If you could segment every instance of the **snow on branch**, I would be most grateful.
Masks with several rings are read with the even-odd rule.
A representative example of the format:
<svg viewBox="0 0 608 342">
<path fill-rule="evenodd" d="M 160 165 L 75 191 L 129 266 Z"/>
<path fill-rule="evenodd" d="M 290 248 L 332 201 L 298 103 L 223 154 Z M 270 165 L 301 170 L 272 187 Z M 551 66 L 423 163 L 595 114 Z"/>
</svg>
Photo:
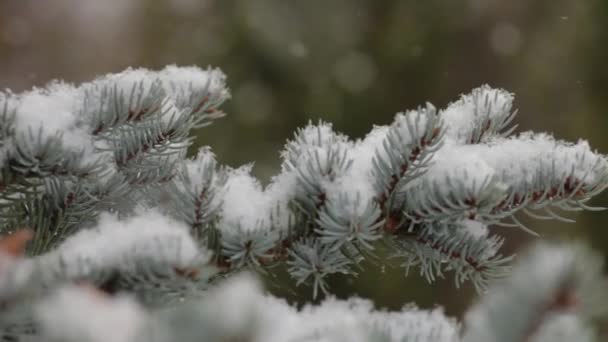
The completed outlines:
<svg viewBox="0 0 608 342">
<path fill-rule="evenodd" d="M 35 230 L 37 239 L 46 238 L 50 229 L 62 234 L 50 234 L 53 238 L 35 246 L 45 246 L 34 253 L 42 253 L 57 245 L 80 225 L 90 224 L 101 211 L 111 209 L 126 213 L 132 212 L 149 187 L 168 182 L 181 173 L 187 148 L 191 142 L 191 130 L 206 125 L 224 114 L 217 108 L 229 95 L 225 82 L 225 77 L 219 70 L 169 66 L 162 70 L 128 69 L 121 73 L 103 76 L 78 86 L 57 82 L 19 94 L 8 91 L 0 93 L 0 193 L 2 220 L 7 222 L 2 231 L 11 231 L 10 227 L 28 226 Z"/>
<path fill-rule="evenodd" d="M 147 291 L 155 287 L 157 292 L 163 292 L 161 285 L 166 287 L 168 293 L 173 285 L 182 285 L 200 277 L 209 278 L 213 270 L 207 266 L 210 256 L 209 252 L 200 248 L 191 236 L 187 227 L 180 223 L 153 212 L 145 212 L 126 220 L 121 220 L 109 215 L 102 215 L 96 227 L 84 229 L 68 238 L 54 250 L 33 258 L 8 260 L 8 266 L 2 270 L 2 286 L 0 286 L 0 297 L 9 299 L 29 293 L 38 293 L 46 287 L 67 282 L 85 282 L 96 285 L 105 291 L 110 292 L 129 290 L 135 293 Z M 178 296 L 184 295 L 182 291 L 175 290 Z M 181 284 L 179 278 L 185 278 Z"/>
<path fill-rule="evenodd" d="M 281 300 L 263 295 L 258 285 L 250 277 L 241 276 L 227 281 L 224 286 L 213 290 L 203 299 L 156 312 L 147 312 L 125 297 L 109 298 L 83 288 L 63 288 L 35 306 L 35 319 L 42 327 L 42 337 L 69 342 L 105 341 L 109 338 L 115 341 L 152 341 L 156 342 L 181 341 L 220 341 L 237 340 L 257 342 L 312 341 L 378 341 L 397 341 L 412 340 L 434 342 L 457 342 L 460 328 L 455 320 L 446 318 L 440 309 L 425 311 L 407 305 L 399 312 L 388 312 L 374 309 L 370 301 L 355 298 L 344 301 L 330 298 L 318 306 L 307 306 L 299 311 Z M 96 307 L 98 311 L 92 311 L 90 307 Z"/>
<path fill-rule="evenodd" d="M 587 324 L 594 319 L 606 315 L 606 307 L 603 303 L 606 291 L 606 280 L 602 274 L 603 265 L 600 256 L 592 253 L 581 246 L 565 246 L 541 244 L 532 249 L 516 266 L 511 276 L 506 282 L 496 286 L 467 314 L 466 321 L 467 332 L 464 337 L 464 341 L 469 342 L 481 341 L 485 342 L 550 341 L 572 341 L 574 336 L 595 340 L 594 333 Z"/>
<path fill-rule="evenodd" d="M 429 281 L 449 269 L 455 271 L 457 285 L 469 278 L 480 288 L 509 260 L 499 255 L 500 237 L 486 234 L 471 234 L 468 223 L 514 225 L 504 221 L 520 210 L 539 218 L 562 218 L 550 208 L 570 210 L 590 209 L 586 202 L 608 184 L 607 162 L 604 157 L 591 151 L 587 143 L 568 144 L 545 134 L 524 133 L 514 137 L 507 137 L 515 113 L 512 109 L 513 94 L 483 86 L 439 112 L 431 105 L 396 115 L 393 124 L 374 128 L 366 138 L 353 142 L 324 122 L 300 129 L 282 152 L 283 163 L 280 174 L 264 189 L 245 166 L 234 170 L 218 167 L 211 151 L 203 148 L 195 159 L 184 160 L 192 129 L 222 115 L 217 107 L 228 95 L 221 71 L 171 67 L 157 72 L 133 68 L 77 87 L 59 82 L 21 94 L 3 93 L 3 131 L 2 210 L 14 217 L 6 220 L 8 226 L 29 225 L 37 234 L 31 250 L 36 254 L 48 251 L 81 226 L 94 224 L 99 211 L 110 210 L 132 216 L 140 201 L 186 223 L 199 242 L 215 252 L 214 259 L 221 268 L 229 271 L 246 266 L 262 267 L 288 260 L 296 280 L 308 280 L 323 288 L 322 275 L 351 272 L 349 267 L 374 250 L 374 242 L 382 238 L 395 239 L 395 254 L 404 256 L 406 266 L 418 265 Z"/>
<path fill-rule="evenodd" d="M 397 197 L 403 200 L 403 196 L 398 196 L 404 186 L 424 173 L 428 167 L 432 154 L 441 147 L 443 131 L 443 125 L 432 105 L 428 104 L 426 108 L 397 115 L 394 122 L 390 127 L 382 144 L 382 150 L 376 151 L 376 155 L 373 160 L 374 167 L 372 172 L 376 180 L 375 189 L 379 196 L 378 203 L 387 211 L 398 209 L 403 203 L 399 202 L 394 203 Z"/>
<path fill-rule="evenodd" d="M 296 202 L 302 213 L 313 219 L 317 218 L 318 210 L 324 206 L 332 185 L 341 177 L 346 174 L 353 164 L 348 154 L 349 144 L 346 136 L 334 132 L 330 124 L 320 123 L 316 126 L 310 125 L 296 133 L 294 140 L 287 143 L 285 150 L 282 154 L 284 159 L 284 169 L 290 171 L 296 175 L 297 182 L 296 195 Z"/>
<path fill-rule="evenodd" d="M 326 123 L 310 124 L 297 132 L 295 138 L 288 142 L 282 155 L 284 160 L 281 172 L 265 190 L 254 179 L 246 178 L 250 187 L 226 196 L 222 205 L 228 218 L 248 207 L 252 214 L 238 225 L 219 220 L 219 227 L 254 225 L 257 232 L 239 243 L 241 251 L 233 245 L 228 255 L 258 255 L 265 260 L 248 264 L 263 265 L 269 260 L 280 260 L 290 255 L 292 275 L 300 282 L 304 280 L 314 285 L 314 290 L 325 287 L 322 278 L 331 273 L 352 273 L 351 267 L 374 250 L 374 241 L 387 238 L 395 241 L 394 254 L 404 257 L 406 267 L 417 266 L 429 281 L 443 276 L 445 271 L 453 271 L 457 285 L 470 279 L 481 292 L 491 279 L 505 274 L 510 257 L 500 255 L 502 237 L 487 232 L 485 225 L 517 226 L 533 233 L 513 215 L 520 210 L 533 217 L 566 220 L 552 209 L 569 210 L 595 209 L 586 203 L 608 185 L 608 163 L 604 156 L 592 151 L 584 140 L 574 144 L 558 140 L 547 134 L 522 133 L 508 138 L 515 113 L 512 109 L 513 94 L 483 86 L 438 113 L 432 105 L 396 115 L 392 125 L 374 128 L 364 139 L 352 141 Z M 267 220 L 273 203 L 290 203 L 283 212 L 295 209 L 295 226 L 286 233 Z M 471 226 L 484 227 L 481 233 L 472 233 Z M 242 203 L 244 198 L 251 199 L 256 205 Z M 243 175 L 233 172 L 234 182 Z M 268 190 L 282 188 L 278 195 Z M 227 183 L 233 182 L 229 174 Z"/>
<path fill-rule="evenodd" d="M 512 109 L 513 105 L 514 95 L 502 89 L 494 89 L 487 85 L 484 85 L 480 87 L 472 90 L 470 94 L 462 95 L 459 100 L 451 104 L 444 110 L 440 114 L 446 123 L 447 139 L 456 144 L 474 144 L 482 142 L 494 136 L 506 136 L 512 133 L 517 126 L 515 125 L 509 127 L 518 112 Z"/>
<path fill-rule="evenodd" d="M 502 256 L 499 250 L 505 240 L 495 235 L 490 235 L 487 226 L 475 221 L 467 220 L 451 224 L 435 224 L 424 227 L 422 231 L 415 234 L 415 238 L 401 240 L 404 251 L 406 272 L 411 266 L 419 266 L 421 275 L 431 282 L 437 277 L 444 277 L 444 272 L 453 270 L 455 284 L 458 288 L 466 281 L 471 281 L 474 286 L 480 293 L 487 289 L 489 280 L 504 277 L 510 268 L 509 263 L 513 257 Z"/>
<path fill-rule="evenodd" d="M 149 316 L 137 303 L 133 298 L 122 296 L 114 298 L 108 297 L 92 288 L 87 287 L 67 286 L 56 290 L 53 294 L 36 304 L 33 315 L 40 326 L 40 335 L 47 341 L 64 341 L 69 342 L 73 341 L 102 342 L 112 341 L 121 342 L 133 342 L 144 330 Z"/>
<path fill-rule="evenodd" d="M 541 244 L 535 247 L 519 261 L 511 278 L 493 285 L 486 296 L 467 314 L 464 326 L 444 315 L 441 309 L 421 310 L 410 304 L 394 312 L 375 309 L 371 301 L 355 298 L 346 300 L 326 299 L 318 305 L 307 305 L 298 310 L 282 300 L 264 295 L 257 282 L 247 275 L 238 275 L 213 288 L 202 298 L 177 303 L 169 307 L 152 310 L 142 306 L 127 295 L 112 297 L 89 285 L 70 285 L 58 288 L 39 298 L 34 298 L 27 307 L 8 313 L 11 318 L 21 318 L 4 330 L 4 335 L 11 339 L 24 337 L 65 341 L 104 341 L 108 338 L 119 341 L 221 341 L 232 340 L 257 341 L 409 341 L 442 342 L 509 341 L 596 341 L 597 334 L 589 322 L 607 314 L 602 300 L 605 289 L 605 279 L 601 276 L 602 264 L 599 257 L 578 246 L 573 247 Z"/>
<path fill-rule="evenodd" d="M 446 147 L 433 156 L 434 167 L 425 175 L 412 183 L 407 197 L 414 199 L 406 204 L 406 211 L 413 220 L 434 221 L 439 218 L 449 220 L 461 218 L 476 219 L 488 222 L 496 222 L 522 209 L 531 215 L 539 217 L 529 210 L 543 209 L 546 213 L 545 217 L 561 218 L 551 210 L 551 206 L 566 210 L 592 209 L 586 203 L 595 195 L 606 188 L 608 173 L 608 163 L 603 156 L 592 152 L 588 144 L 583 141 L 573 144 L 557 140 L 546 134 L 525 133 L 513 138 L 495 138 L 482 145 L 458 145 Z"/>
</svg>

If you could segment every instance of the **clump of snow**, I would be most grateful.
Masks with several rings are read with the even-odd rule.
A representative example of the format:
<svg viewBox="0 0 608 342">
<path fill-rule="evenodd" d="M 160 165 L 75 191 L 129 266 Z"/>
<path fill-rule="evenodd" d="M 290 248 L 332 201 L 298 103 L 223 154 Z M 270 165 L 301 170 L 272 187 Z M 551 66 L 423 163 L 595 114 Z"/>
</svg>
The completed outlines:
<svg viewBox="0 0 608 342">
<path fill-rule="evenodd" d="M 117 95 L 121 95 L 127 100 L 131 95 L 140 93 L 145 95 L 150 93 L 151 89 L 155 86 L 159 88 L 158 80 L 155 76 L 156 73 L 143 68 L 134 69 L 130 67 L 123 71 L 118 73 L 107 74 L 97 78 L 91 82 L 85 83 L 81 86 L 83 90 L 88 91 L 89 96 L 94 96 L 96 91 L 100 92 L 106 89 L 111 89 L 116 91 Z"/>
<path fill-rule="evenodd" d="M 223 194 L 223 202 L 220 227 L 238 227 L 246 229 L 255 229 L 258 223 L 268 212 L 267 199 L 264 195 L 262 186 L 258 180 L 251 174 L 252 165 L 247 165 L 229 172 L 228 177 Z"/>
<path fill-rule="evenodd" d="M 212 290 L 206 298 L 204 305 L 209 314 L 213 315 L 215 323 L 217 329 L 229 332 L 229 331 L 242 332 L 252 328 L 251 321 L 256 319 L 260 311 L 264 311 L 264 307 L 260 307 L 260 302 L 262 290 L 259 282 L 252 276 L 248 274 L 241 274 L 236 277 L 229 279 L 220 286 Z"/>
<path fill-rule="evenodd" d="M 468 234 L 470 235 L 478 238 L 482 238 L 487 236 L 489 231 L 488 230 L 487 226 L 481 222 L 473 220 L 463 220 L 462 223 L 463 227 Z"/>
<path fill-rule="evenodd" d="M 37 269 L 35 263 L 28 259 L 18 257 L 8 256 L 4 254 L 0 256 L 0 299 L 10 299 L 19 294 L 27 292 L 31 287 L 39 286 L 39 284 L 32 284 L 31 279 L 36 275 Z"/>
<path fill-rule="evenodd" d="M 423 311 L 410 307 L 406 307 L 400 312 L 375 311 L 371 301 L 355 298 L 344 300 L 329 299 L 317 306 L 309 305 L 298 311 L 287 305 L 283 300 L 267 297 L 260 300 L 260 307 L 266 308 L 258 314 L 261 315 L 261 327 L 255 341 L 287 341 L 291 340 L 306 341 L 367 341 L 372 333 L 384 334 L 390 341 L 417 340 L 444 342 L 457 341 L 459 329 L 455 321 L 446 318 L 440 309 L 429 311 Z M 279 316 L 281 321 L 275 321 Z"/>
<path fill-rule="evenodd" d="M 373 167 L 373 159 L 378 156 L 386 157 L 386 152 L 383 147 L 383 143 L 389 131 L 389 126 L 376 126 L 361 140 L 357 140 L 349 151 L 348 156 L 352 161 L 352 165 L 346 174 L 336 180 L 336 187 L 351 194 L 349 197 L 357 197 L 352 194 L 359 195 L 361 205 L 364 206 L 379 195 L 374 188 L 374 177 L 372 173 Z M 334 191 L 334 193 L 339 193 L 339 191 Z"/>
<path fill-rule="evenodd" d="M 316 306 L 308 305 L 300 311 L 288 306 L 284 301 L 274 298 L 267 297 L 262 300 L 260 306 L 266 308 L 261 314 L 261 327 L 255 341 L 344 341 L 361 342 L 368 341 L 373 336 L 384 336 L 389 341 L 419 340 L 423 341 L 452 342 L 458 341 L 459 326 L 453 320 L 446 318 L 440 309 L 424 311 L 408 306 L 397 312 L 376 311 L 370 301 L 356 298 L 345 300 L 329 299 Z M 280 322 L 275 321 L 280 317 Z"/>
<path fill-rule="evenodd" d="M 490 236 L 490 232 L 487 225 L 479 221 L 471 220 L 462 220 L 461 226 L 464 232 L 478 242 L 485 241 L 478 246 L 483 246 L 483 248 L 479 248 L 476 252 L 479 253 L 477 257 L 479 261 L 491 260 L 499 255 L 499 250 L 503 244 L 503 239 L 496 236 Z M 471 249 L 465 252 L 476 253 Z"/>
<path fill-rule="evenodd" d="M 556 140 L 548 134 L 533 134 L 529 132 L 510 138 L 499 138 L 491 140 L 487 144 L 467 145 L 453 145 L 438 152 L 434 158 L 435 164 L 429 175 L 432 175 L 438 169 L 442 168 L 456 173 L 460 170 L 469 170 L 469 173 L 484 174 L 490 169 L 499 177 L 502 182 L 517 189 L 524 189 L 546 184 L 560 184 L 570 177 L 588 184 L 595 184 L 605 178 L 608 167 L 608 162 L 602 155 L 592 152 L 586 140 L 574 144 Z M 483 162 L 471 163 L 472 158 L 476 158 Z"/>
<path fill-rule="evenodd" d="M 489 120 L 493 123 L 492 127 L 502 128 L 501 124 L 510 117 L 514 95 L 502 89 L 494 89 L 484 84 L 483 86 L 473 89 L 470 94 L 464 95 L 457 101 L 452 103 L 445 109 L 439 113 L 445 123 L 446 129 L 446 138 L 451 141 L 459 143 L 465 143 L 469 140 L 476 129 L 485 124 L 485 120 Z"/>
<path fill-rule="evenodd" d="M 46 340 L 73 342 L 87 341 L 92 342 L 132 342 L 141 334 L 148 316 L 144 311 L 132 298 L 124 296 L 108 297 L 91 289 L 84 287 L 70 286 L 59 289 L 35 307 L 35 320 L 40 324 L 41 334 Z"/>
<path fill-rule="evenodd" d="M 372 161 L 375 156 L 383 157 L 387 154 L 383 147 L 384 141 L 386 138 L 390 128 L 390 126 L 374 126 L 372 130 L 366 135 L 364 139 L 356 141 L 350 153 L 353 160 L 353 169 L 355 173 L 370 173 L 372 168 Z"/>
<path fill-rule="evenodd" d="M 291 229 L 293 225 L 293 217 L 291 213 L 290 203 L 293 199 L 295 195 L 297 182 L 295 174 L 291 172 L 283 172 L 272 178 L 271 182 L 265 189 L 265 195 L 270 198 L 267 202 L 269 205 L 271 213 L 271 218 L 274 228 L 285 229 Z"/>
<path fill-rule="evenodd" d="M 482 187 L 489 186 L 495 188 L 497 196 L 501 190 L 506 197 L 507 191 L 514 192 L 548 191 L 553 187 L 557 188 L 569 181 L 571 188 L 580 182 L 584 183 L 587 189 L 595 191 L 595 187 L 605 184 L 608 171 L 608 161 L 601 155 L 591 151 L 587 142 L 583 141 L 573 144 L 556 140 L 548 134 L 523 133 L 517 137 L 492 139 L 485 144 L 461 145 L 448 144 L 444 146 L 433 155 L 430 168 L 425 174 L 407 184 L 405 189 L 413 196 L 422 196 L 443 191 L 446 199 L 449 193 L 462 195 L 481 191 Z M 418 204 L 413 202 L 414 208 Z"/>
<path fill-rule="evenodd" d="M 1 93 L 2 102 L 7 101 L 8 107 L 16 110 L 15 127 L 17 144 L 30 144 L 31 139 L 42 141 L 42 146 L 52 138 L 58 138 L 53 144 L 61 143 L 68 150 L 78 152 L 83 151 L 84 162 L 96 161 L 101 157 L 98 148 L 108 149 L 107 143 L 96 141 L 91 134 L 99 123 L 114 120 L 101 117 L 98 112 L 115 110 L 125 112 L 132 110 L 147 110 L 153 105 L 160 106 L 158 112 L 164 124 L 175 123 L 177 118 L 189 114 L 182 111 L 183 107 L 196 107 L 206 96 L 219 103 L 229 96 L 225 83 L 225 75 L 217 69 L 203 70 L 197 67 L 179 67 L 172 65 L 158 71 L 152 71 L 145 69 L 128 69 L 119 73 L 102 76 L 90 82 L 77 86 L 60 82 L 51 82 L 43 88 L 38 88 L 16 95 L 6 92 Z M 110 93 L 120 95 L 118 103 L 111 101 Z M 7 147 L 3 146 L 1 151 L 6 153 Z"/>
<path fill-rule="evenodd" d="M 576 248 L 553 246 L 543 244 L 535 247 L 519 263 L 514 269 L 508 281 L 493 288 L 466 316 L 467 335 L 464 340 L 474 342 L 496 342 L 521 340 L 532 332 L 533 325 L 539 327 L 546 322 L 547 315 L 569 311 L 569 296 L 587 296 L 592 294 L 579 292 L 576 287 L 580 285 L 577 272 L 577 259 L 579 252 Z M 555 300 L 564 302 L 555 304 Z M 577 297 L 574 301 L 581 300 Z M 504 324 L 507 319 L 509 324 Z"/>
<path fill-rule="evenodd" d="M 333 149 L 333 150 L 348 149 L 349 145 L 348 138 L 344 135 L 334 132 L 331 123 L 319 122 L 316 126 L 309 122 L 307 126 L 297 131 L 293 140 L 288 141 L 281 155 L 283 159 L 282 170 L 289 170 L 306 160 L 316 153 L 321 155 L 326 154 L 328 150 Z"/>
<path fill-rule="evenodd" d="M 135 90 L 140 91 L 144 94 L 148 94 L 154 87 L 158 87 L 164 91 L 164 95 L 174 99 L 186 94 L 201 92 L 205 91 L 213 96 L 217 96 L 224 99 L 230 95 L 225 82 L 226 76 L 218 69 L 213 69 L 203 70 L 197 66 L 183 67 L 179 67 L 175 65 L 170 65 L 159 71 L 153 71 L 143 68 L 129 68 L 119 73 L 109 74 L 98 78 L 92 82 L 83 84 L 83 88 L 91 90 L 96 89 L 102 89 L 107 86 L 116 87 L 117 91 L 127 97 Z"/>
<path fill-rule="evenodd" d="M 482 187 L 488 185 L 490 181 L 496 177 L 496 170 L 487 163 L 483 156 L 470 150 L 469 145 L 453 146 L 445 146 L 437 151 L 433 156 L 431 160 L 431 166 L 425 174 L 409 182 L 404 189 L 411 192 L 417 192 L 420 196 L 430 195 L 434 190 L 441 191 L 446 193 L 458 191 L 464 195 L 463 191 L 474 193 L 480 191 Z"/>
<path fill-rule="evenodd" d="M 44 88 L 37 88 L 8 98 L 9 106 L 15 108 L 15 129 L 16 137 L 22 142 L 33 139 L 39 139 L 43 142 L 50 138 L 61 136 L 61 140 L 64 145 L 72 150 L 80 150 L 84 148 L 89 152 L 93 152 L 91 137 L 87 132 L 88 128 L 87 124 L 79 115 L 79 111 L 82 104 L 83 98 L 77 87 L 69 84 L 58 82 L 51 82 Z"/>
<path fill-rule="evenodd" d="M 225 75 L 218 69 L 203 70 L 196 66 L 184 67 L 178 67 L 174 65 L 170 65 L 159 71 L 152 71 L 142 68 L 129 68 L 120 73 L 106 75 L 81 86 L 83 93 L 87 93 L 87 110 L 98 110 L 99 106 L 114 106 L 114 102 L 103 103 L 112 99 L 107 97 L 108 91 L 122 98 L 123 111 L 143 111 L 147 112 L 152 108 L 158 110 L 159 116 L 165 124 L 174 123 L 175 118 L 190 115 L 190 111 L 181 111 L 187 108 L 191 110 L 199 107 L 201 103 L 211 101 L 216 104 L 230 97 L 225 82 Z"/>
<path fill-rule="evenodd" d="M 436 120 L 435 116 L 436 110 L 432 104 L 428 103 L 427 102 L 426 107 L 408 111 L 403 113 L 398 113 L 395 117 L 394 121 L 391 125 L 391 129 L 396 132 L 395 136 L 405 145 L 415 144 L 427 133 L 435 127 L 434 121 Z"/>
<path fill-rule="evenodd" d="M 530 342 L 569 342 L 573 341 L 582 342 L 590 342 L 599 341 L 597 335 L 592 326 L 589 322 L 584 321 L 581 316 L 574 313 L 556 313 L 550 315 L 545 323 L 540 326 L 538 331 L 530 337 Z"/>
<path fill-rule="evenodd" d="M 188 184 L 181 184 L 179 185 L 187 186 L 200 190 L 217 180 L 216 172 L 217 166 L 215 155 L 209 148 L 200 148 L 196 156 L 185 163 L 185 170 Z"/>
<path fill-rule="evenodd" d="M 225 75 L 218 69 L 203 70 L 197 67 L 178 67 L 173 64 L 159 71 L 152 71 L 141 68 L 135 69 L 129 68 L 119 73 L 105 75 L 77 87 L 73 85 L 60 82 L 52 82 L 43 88 L 36 88 L 18 95 L 5 95 L 9 102 L 9 106 L 16 108 L 16 127 L 18 131 L 26 132 L 29 128 L 36 132 L 42 127 L 44 134 L 53 135 L 60 133 L 67 135 L 67 143 L 71 143 L 75 146 L 83 142 L 70 136 L 83 133 L 77 130 L 84 130 L 86 125 L 85 118 L 81 117 L 83 110 L 97 110 L 99 106 L 98 102 L 102 91 L 108 87 L 114 89 L 123 96 L 123 101 L 136 100 L 136 95 L 140 94 L 144 96 L 161 97 L 167 96 L 174 100 L 181 96 L 207 90 L 210 95 L 223 99 L 229 96 L 225 83 Z M 85 97 L 89 101 L 85 103 L 88 108 L 83 108 Z"/>
<path fill-rule="evenodd" d="M 179 67 L 175 65 L 170 65 L 158 72 L 158 77 L 162 80 L 164 88 L 169 92 L 170 96 L 176 97 L 184 93 L 199 92 L 206 91 L 213 96 L 225 99 L 230 96 L 229 92 L 226 86 L 226 75 L 218 68 L 203 70 L 197 66 Z"/>
<path fill-rule="evenodd" d="M 148 211 L 124 220 L 119 220 L 114 216 L 107 214 L 101 215 L 98 225 L 92 229 L 82 230 L 70 237 L 55 250 L 45 255 L 40 256 L 42 262 L 56 263 L 58 259 L 65 264 L 65 275 L 69 277 L 77 277 L 87 270 L 92 272 L 110 269 L 128 272 L 133 271 L 135 267 L 142 264 L 159 264 L 177 268 L 191 267 L 208 261 L 210 255 L 200 251 L 185 225 L 152 211 Z"/>
<path fill-rule="evenodd" d="M 548 134 L 527 132 L 513 138 L 492 140 L 488 145 L 479 145 L 474 149 L 491 165 L 501 173 L 507 183 L 523 182 L 530 184 L 537 180 L 540 173 L 549 180 L 557 180 L 564 181 L 566 177 L 571 176 L 585 182 L 594 183 L 604 176 L 608 167 L 608 163 L 604 157 L 591 151 L 588 143 L 582 140 L 575 144 L 557 140 Z"/>
<path fill-rule="evenodd" d="M 222 206 L 221 220 L 219 225 L 221 229 L 230 229 L 239 228 L 245 231 L 250 231 L 260 229 L 268 229 L 276 225 L 280 228 L 287 228 L 290 212 L 287 206 L 294 196 L 296 183 L 295 174 L 288 172 L 283 172 L 274 178 L 269 186 L 265 190 L 255 177 L 251 175 L 252 165 L 247 165 L 237 169 L 229 171 L 224 189 L 221 195 L 223 201 Z"/>
<path fill-rule="evenodd" d="M 355 298 L 347 300 L 328 299 L 319 305 L 308 305 L 300 310 L 287 304 L 284 300 L 263 295 L 253 278 L 245 276 L 239 276 L 228 281 L 222 286 L 212 291 L 199 306 L 208 314 L 201 317 L 211 317 L 213 324 L 209 324 L 215 331 L 205 333 L 224 341 L 231 337 L 240 336 L 252 341 L 263 342 L 302 341 L 369 341 L 373 334 L 385 336 L 387 341 L 403 341 L 408 340 L 436 342 L 457 342 L 460 326 L 452 319 L 446 318 L 441 309 L 425 311 L 409 306 L 404 307 L 401 311 L 393 312 L 375 310 L 371 301 Z"/>
<path fill-rule="evenodd" d="M 74 86 L 58 82 L 53 82 L 43 89 L 37 88 L 14 97 L 9 98 L 16 110 L 15 123 L 16 129 L 20 132 L 26 132 L 30 128 L 36 133 L 40 128 L 44 128 L 44 133 L 51 134 L 62 133 L 74 128 L 77 122 L 77 116 L 74 114 L 77 109 L 77 99 L 80 98 L 77 90 Z"/>
</svg>

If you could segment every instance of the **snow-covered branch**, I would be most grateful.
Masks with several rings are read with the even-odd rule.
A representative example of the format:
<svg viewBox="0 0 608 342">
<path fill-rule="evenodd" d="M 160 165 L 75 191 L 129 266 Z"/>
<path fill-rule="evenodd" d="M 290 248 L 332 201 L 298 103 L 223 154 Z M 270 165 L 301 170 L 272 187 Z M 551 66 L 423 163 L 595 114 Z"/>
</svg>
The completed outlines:
<svg viewBox="0 0 608 342">
<path fill-rule="evenodd" d="M 158 318 L 161 327 L 193 310 L 209 321 L 190 320 L 187 334 L 220 327 L 207 325 L 216 318 L 194 306 L 159 315 L 136 306 L 154 307 L 204 295 L 206 287 L 244 268 L 273 272 L 272 266 L 283 263 L 297 284 L 311 284 L 314 295 L 332 292 L 325 278 L 334 273 L 356 276 L 361 261 L 375 254 L 380 242 L 403 261 L 404 274 L 415 266 L 429 282 L 452 272 L 457 286 L 469 280 L 481 294 L 493 281 L 506 275 L 514 256 L 502 255 L 503 238 L 490 230 L 491 225 L 525 228 L 516 216 L 520 211 L 534 218 L 571 221 L 555 211 L 596 210 L 588 202 L 608 186 L 608 160 L 584 142 L 566 143 L 546 133 L 525 132 L 514 135 L 513 94 L 483 85 L 440 111 L 430 104 L 398 114 L 390 125 L 374 127 L 366 137 L 354 141 L 325 122 L 311 123 L 297 131 L 281 153 L 281 170 L 266 187 L 251 175 L 252 164 L 234 168 L 219 165 L 209 147 L 201 148 L 192 159 L 186 156 L 195 130 L 224 115 L 219 106 L 230 96 L 220 70 L 170 66 L 162 70 L 128 69 L 78 86 L 57 82 L 19 94 L 0 92 L 0 233 L 12 236 L 17 252 L 0 259 L 0 296 L 11 314 L 35 317 L 50 339 L 66 340 L 95 338 L 79 331 L 69 336 L 54 328 L 81 315 L 51 318 L 47 308 L 77 301 L 102 301 L 110 317 L 115 309 L 146 326 Z M 281 338 L 342 340 L 402 340 L 454 341 L 458 328 L 439 313 L 407 308 L 395 315 L 375 311 L 365 302 L 330 300 L 321 306 L 297 312 L 258 293 L 242 300 L 252 304 L 242 326 L 231 338 L 267 341 Z M 511 314 L 508 301 L 520 295 L 519 290 L 504 297 L 490 295 L 486 298 L 499 304 L 480 305 L 481 328 L 473 317 L 467 340 L 490 341 L 489 333 L 498 333 L 497 341 L 553 336 L 565 325 L 584 329 L 585 318 L 565 313 L 554 319 L 544 317 L 556 306 L 568 304 L 580 274 L 586 276 L 569 251 L 543 249 L 526 264 L 541 263 L 546 272 L 527 279 L 534 288 L 516 323 L 508 331 L 493 325 Z M 135 294 L 139 304 L 106 297 L 91 298 L 73 285 L 83 282 L 107 294 L 126 291 Z M 302 326 L 292 332 L 271 331 L 260 306 L 284 313 L 285 324 Z M 34 320 L 9 319 L 1 325 L 12 331 L 27 331 Z M 34 233 L 27 245 L 18 239 L 24 226 Z M 321 318 L 332 313 L 345 319 L 330 326 Z M 519 271 L 512 280 L 515 288 L 529 271 Z M 144 339 L 134 330 L 125 340 Z M 166 330 L 179 337 L 182 332 L 169 325 Z M 16 310 L 19 306 L 38 309 L 35 313 Z M 495 305 L 507 311 L 493 312 Z M 63 285 L 66 291 L 52 292 Z"/>
<path fill-rule="evenodd" d="M 482 342 L 552 341 L 595 340 L 595 332 L 589 324 L 594 319 L 604 316 L 607 312 L 605 304 L 606 279 L 602 274 L 602 259 L 581 246 L 565 246 L 541 244 L 532 249 L 514 270 L 510 278 L 504 283 L 492 288 L 468 314 L 466 318 L 467 333 L 463 339 L 468 342 L 484 341 Z"/>
</svg>

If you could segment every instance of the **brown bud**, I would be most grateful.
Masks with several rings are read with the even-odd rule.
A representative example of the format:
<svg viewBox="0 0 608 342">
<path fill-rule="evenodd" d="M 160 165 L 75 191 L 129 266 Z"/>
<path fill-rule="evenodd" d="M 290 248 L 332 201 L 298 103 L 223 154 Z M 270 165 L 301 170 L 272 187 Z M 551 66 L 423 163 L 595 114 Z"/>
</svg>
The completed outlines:
<svg viewBox="0 0 608 342">
<path fill-rule="evenodd" d="M 192 279 L 196 279 L 198 278 L 200 274 L 198 269 L 190 268 L 176 268 L 178 267 L 174 268 L 175 273 L 181 276 L 186 277 Z"/>
<path fill-rule="evenodd" d="M 4 237 L 0 241 L 0 253 L 2 253 L 15 257 L 23 255 L 27 242 L 32 239 L 34 234 L 31 230 L 27 229 L 22 229 Z"/>
</svg>

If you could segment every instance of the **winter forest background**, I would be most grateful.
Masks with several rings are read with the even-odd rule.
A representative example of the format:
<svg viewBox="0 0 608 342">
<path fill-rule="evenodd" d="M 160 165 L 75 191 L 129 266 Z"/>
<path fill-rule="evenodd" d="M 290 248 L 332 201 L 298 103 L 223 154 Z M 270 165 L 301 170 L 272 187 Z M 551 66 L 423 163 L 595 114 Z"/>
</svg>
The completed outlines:
<svg viewBox="0 0 608 342">
<path fill-rule="evenodd" d="M 605 129 L 608 125 L 608 69 L 605 64 L 608 59 L 608 2 L 603 0 L 547 0 L 385 1 L 187 0 L 0 0 L 0 87 L 21 91 L 59 77 L 70 82 L 86 81 L 99 75 L 137 66 L 158 69 L 168 64 L 220 67 L 227 75 L 233 98 L 222 107 L 229 115 L 198 135 L 196 145 L 211 145 L 220 163 L 236 166 L 256 160 L 253 173 L 266 181 L 279 167 L 278 152 L 297 127 L 303 127 L 309 119 L 333 121 L 335 129 L 358 139 L 373 125 L 390 124 L 395 113 L 429 101 L 442 108 L 457 95 L 485 83 L 516 93 L 519 130 L 552 131 L 557 138 L 574 141 L 582 136 L 601 152 L 608 151 Z M 402 271 L 369 266 L 358 278 L 334 278 L 331 282 L 332 291 L 341 298 L 354 293 L 373 300 L 377 305 L 397 309 L 414 300 L 420 306 L 444 305 L 448 315 L 459 315 L 475 296 L 471 289 L 456 292 L 451 278 L 430 285 L 415 276 L 405 278 Z M 546 239 L 582 239 L 608 256 L 608 212 L 583 212 L 576 215 L 577 224 L 537 220 L 531 226 Z M 508 251 L 517 251 L 535 238 L 517 229 L 504 230 Z M 309 289 L 273 285 L 270 291 L 299 303 L 309 299 Z M 590 204 L 607 206 L 608 192 L 595 198 Z"/>
</svg>

